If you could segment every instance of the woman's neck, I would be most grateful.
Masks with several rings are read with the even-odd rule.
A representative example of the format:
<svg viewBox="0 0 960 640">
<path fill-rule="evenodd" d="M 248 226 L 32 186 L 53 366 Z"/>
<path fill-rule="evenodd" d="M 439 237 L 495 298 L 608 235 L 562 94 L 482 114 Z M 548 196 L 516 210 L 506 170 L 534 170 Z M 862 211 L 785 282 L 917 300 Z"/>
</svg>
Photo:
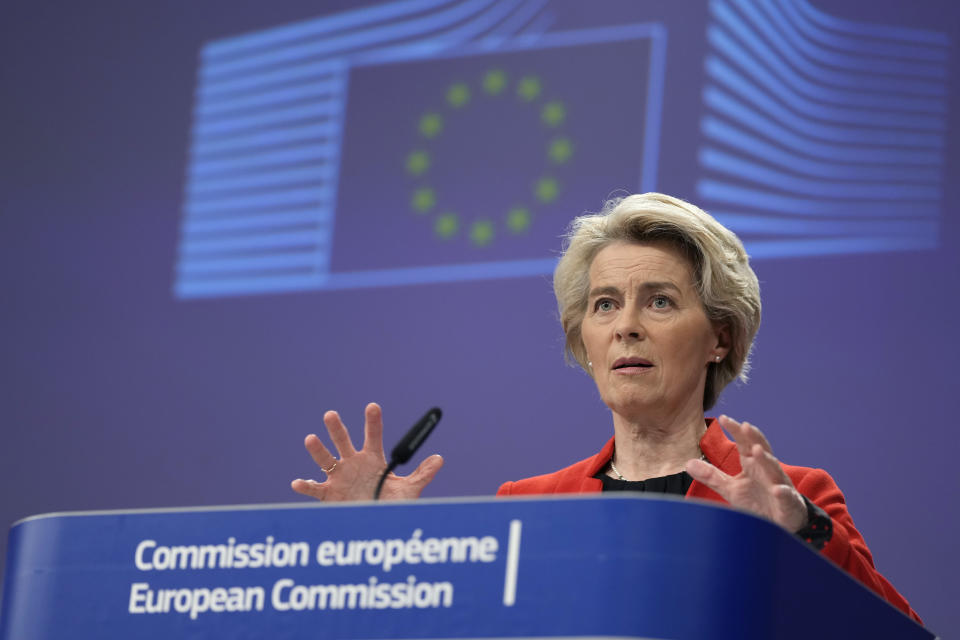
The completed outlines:
<svg viewBox="0 0 960 640">
<path fill-rule="evenodd" d="M 706 429 L 703 417 L 699 414 L 662 421 L 631 420 L 614 413 L 615 447 L 613 462 L 624 479 L 634 481 L 673 474 L 682 471 L 687 461 L 701 456 L 699 442 Z"/>
</svg>

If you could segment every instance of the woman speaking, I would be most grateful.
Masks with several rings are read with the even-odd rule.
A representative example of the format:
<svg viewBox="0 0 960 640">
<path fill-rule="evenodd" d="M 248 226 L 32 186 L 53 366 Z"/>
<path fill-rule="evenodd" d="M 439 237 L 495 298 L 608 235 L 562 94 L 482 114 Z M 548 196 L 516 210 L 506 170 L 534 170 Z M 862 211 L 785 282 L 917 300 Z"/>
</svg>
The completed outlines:
<svg viewBox="0 0 960 640">
<path fill-rule="evenodd" d="M 918 621 L 908 603 L 875 568 L 870 551 L 851 520 L 843 494 L 825 471 L 780 463 L 770 445 L 758 427 L 726 417 L 704 418 L 726 386 L 736 378 L 746 379 L 751 348 L 761 317 L 759 286 L 740 239 L 701 209 L 670 196 L 650 192 L 609 202 L 601 213 L 575 219 L 553 279 L 568 355 L 592 377 L 612 416 L 613 435 L 598 453 L 553 473 L 506 483 L 497 491 L 500 496 L 632 490 L 720 501 L 753 512 L 800 536 L 867 586 Z M 305 447 L 327 476 L 326 481 L 295 480 L 291 486 L 299 493 L 328 501 L 369 499 L 386 464 L 382 442 L 382 413 L 375 403 L 365 411 L 365 445 L 357 452 L 337 412 L 326 412 L 323 420 L 340 457 L 336 459 L 315 435 L 306 437 Z M 389 476 L 381 494 L 392 499 L 417 497 L 443 464 L 440 456 L 429 456 L 410 476 Z"/>
</svg>

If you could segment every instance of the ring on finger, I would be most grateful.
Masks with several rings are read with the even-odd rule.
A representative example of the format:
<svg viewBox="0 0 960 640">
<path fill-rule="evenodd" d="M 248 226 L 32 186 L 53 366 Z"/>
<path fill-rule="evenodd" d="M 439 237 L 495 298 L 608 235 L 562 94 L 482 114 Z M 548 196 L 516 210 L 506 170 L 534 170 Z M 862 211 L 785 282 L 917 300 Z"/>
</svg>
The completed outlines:
<svg viewBox="0 0 960 640">
<path fill-rule="evenodd" d="M 338 465 L 338 461 L 336 459 L 333 464 L 333 465 L 328 468 L 325 468 L 321 467 L 321 469 L 324 473 L 328 475 L 332 473 Z"/>
</svg>

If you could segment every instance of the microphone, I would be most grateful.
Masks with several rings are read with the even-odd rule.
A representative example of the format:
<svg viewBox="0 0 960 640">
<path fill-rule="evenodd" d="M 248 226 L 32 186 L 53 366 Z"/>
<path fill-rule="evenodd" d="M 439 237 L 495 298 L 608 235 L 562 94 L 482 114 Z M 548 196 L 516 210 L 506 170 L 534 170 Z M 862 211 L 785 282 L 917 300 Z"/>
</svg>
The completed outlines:
<svg viewBox="0 0 960 640">
<path fill-rule="evenodd" d="M 389 465 L 380 478 L 374 494 L 373 499 L 378 500 L 386 477 L 399 465 L 407 462 L 419 448 L 438 423 L 442 415 L 442 411 L 436 406 L 427 411 L 423 417 L 416 423 L 392 449 Z"/>
</svg>

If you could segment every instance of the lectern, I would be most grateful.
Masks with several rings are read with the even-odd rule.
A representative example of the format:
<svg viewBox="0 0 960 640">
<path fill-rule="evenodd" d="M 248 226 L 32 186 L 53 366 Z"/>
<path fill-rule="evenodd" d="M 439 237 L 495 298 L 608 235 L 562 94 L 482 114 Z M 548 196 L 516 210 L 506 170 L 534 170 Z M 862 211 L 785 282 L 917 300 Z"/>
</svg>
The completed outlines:
<svg viewBox="0 0 960 640">
<path fill-rule="evenodd" d="M 638 495 L 542 498 L 442 500 L 376 503 L 251 506 L 47 514 L 20 521 L 11 528 L 0 623 L 0 639 L 169 638 L 371 639 L 376 638 L 557 638 L 590 637 L 688 640 L 718 639 L 933 638 L 928 632 L 797 539 L 764 519 L 720 505 Z"/>
</svg>

